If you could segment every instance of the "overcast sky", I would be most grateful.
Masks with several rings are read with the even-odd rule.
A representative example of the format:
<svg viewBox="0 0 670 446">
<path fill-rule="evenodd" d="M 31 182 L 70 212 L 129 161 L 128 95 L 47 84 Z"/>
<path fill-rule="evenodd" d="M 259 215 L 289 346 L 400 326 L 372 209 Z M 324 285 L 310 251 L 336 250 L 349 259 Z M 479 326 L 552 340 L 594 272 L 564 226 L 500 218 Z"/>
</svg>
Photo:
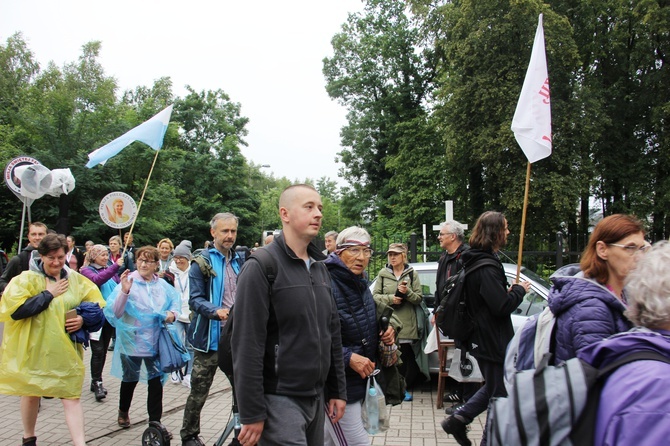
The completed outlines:
<svg viewBox="0 0 670 446">
<path fill-rule="evenodd" d="M 115 77 L 122 91 L 140 86 L 151 86 L 157 78 L 168 76 L 173 80 L 173 94 L 183 97 L 187 83 L 197 91 L 221 89 L 242 106 L 242 115 L 249 118 L 247 142 L 249 146 L 242 149 L 244 155 L 254 163 L 271 165 L 265 171 L 277 177 L 286 176 L 291 180 L 326 176 L 345 184 L 337 175 L 340 165 L 333 161 L 340 148 L 339 130 L 345 123 L 346 110 L 328 97 L 322 72 L 322 58 L 332 55 L 331 38 L 346 20 L 348 13 L 362 11 L 362 0 L 320 0 L 190 1 L 118 0 L 114 1 L 52 0 L 0 0 L 0 38 L 4 46 L 9 36 L 20 30 L 34 55 L 44 69 L 50 60 L 62 67 L 64 63 L 77 60 L 85 43 L 95 40 L 102 41 L 100 61 L 107 75 Z"/>
</svg>

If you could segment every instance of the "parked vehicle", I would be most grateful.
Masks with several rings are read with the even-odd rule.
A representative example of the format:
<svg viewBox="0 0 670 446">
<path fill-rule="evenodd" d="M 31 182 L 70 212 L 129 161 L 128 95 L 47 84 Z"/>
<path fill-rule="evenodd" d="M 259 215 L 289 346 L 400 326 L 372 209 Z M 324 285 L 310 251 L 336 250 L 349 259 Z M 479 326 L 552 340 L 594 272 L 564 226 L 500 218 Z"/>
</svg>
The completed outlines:
<svg viewBox="0 0 670 446">
<path fill-rule="evenodd" d="M 520 274 L 520 281 L 529 281 L 532 285 L 523 300 L 511 316 L 515 331 L 522 326 L 529 317 L 542 311 L 546 307 L 550 283 L 533 272 L 522 266 Z M 424 301 L 432 313 L 435 303 L 435 292 L 436 286 L 437 262 L 426 262 L 424 263 L 411 263 L 410 266 L 419 274 L 419 280 L 421 284 Z M 515 281 L 517 265 L 507 263 L 503 263 L 506 277 L 509 287 Z M 436 351 L 429 356 L 429 364 L 431 373 L 438 373 L 439 369 L 439 364 Z M 370 291 L 374 290 L 374 285 L 375 277 L 370 284 Z"/>
</svg>

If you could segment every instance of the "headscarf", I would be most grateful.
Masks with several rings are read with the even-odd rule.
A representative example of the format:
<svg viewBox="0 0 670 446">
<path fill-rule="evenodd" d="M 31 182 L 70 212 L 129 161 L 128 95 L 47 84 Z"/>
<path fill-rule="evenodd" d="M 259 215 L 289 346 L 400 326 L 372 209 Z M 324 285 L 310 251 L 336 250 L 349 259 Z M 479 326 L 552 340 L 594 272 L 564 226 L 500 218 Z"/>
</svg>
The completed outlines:
<svg viewBox="0 0 670 446">
<path fill-rule="evenodd" d="M 107 248 L 103 245 L 99 244 L 96 244 L 90 249 L 88 254 L 89 260 L 90 263 L 94 263 L 95 259 L 100 255 L 105 252 L 107 252 Z"/>
</svg>

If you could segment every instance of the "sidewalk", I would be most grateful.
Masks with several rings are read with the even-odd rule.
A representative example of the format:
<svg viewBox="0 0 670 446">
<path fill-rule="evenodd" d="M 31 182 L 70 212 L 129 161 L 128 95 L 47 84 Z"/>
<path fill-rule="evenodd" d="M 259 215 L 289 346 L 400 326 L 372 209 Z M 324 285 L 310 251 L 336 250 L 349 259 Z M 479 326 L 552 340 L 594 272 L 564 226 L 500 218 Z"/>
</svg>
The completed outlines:
<svg viewBox="0 0 670 446">
<path fill-rule="evenodd" d="M 131 425 L 130 429 L 122 429 L 116 424 L 119 393 L 119 380 L 108 375 L 113 354 L 109 351 L 105 368 L 104 383 L 109 392 L 107 398 L 98 403 L 89 389 L 91 376 L 86 376 L 82 393 L 88 446 L 116 446 L 141 445 L 142 434 L 147 426 L 146 404 L 147 386 L 141 383 L 137 386 L 130 412 Z M 411 446 L 458 445 L 452 437 L 448 438 L 439 425 L 444 416 L 444 412 L 435 408 L 436 381 L 432 380 L 414 393 L 414 401 L 404 403 L 391 409 L 391 428 L 386 432 L 372 437 L 372 445 Z M 201 416 L 201 438 L 210 446 L 218 440 L 228 421 L 231 411 L 231 388 L 223 373 L 217 374 Z M 38 446 L 70 444 L 69 433 L 65 424 L 61 402 L 57 399 L 43 400 L 37 424 Z M 185 386 L 172 384 L 169 380 L 165 385 L 163 403 L 164 409 L 162 422 L 173 435 L 172 446 L 181 446 L 179 431 L 181 427 L 184 407 L 189 391 Z M 22 430 L 18 397 L 0 395 L 0 404 L 3 414 L 0 420 L 0 446 L 20 445 Z M 485 417 L 480 416 L 473 424 L 469 436 L 475 446 L 480 443 Z M 90 362 L 90 350 L 86 350 L 84 359 L 87 369 Z M 230 444 L 230 437 L 224 444 Z"/>
</svg>

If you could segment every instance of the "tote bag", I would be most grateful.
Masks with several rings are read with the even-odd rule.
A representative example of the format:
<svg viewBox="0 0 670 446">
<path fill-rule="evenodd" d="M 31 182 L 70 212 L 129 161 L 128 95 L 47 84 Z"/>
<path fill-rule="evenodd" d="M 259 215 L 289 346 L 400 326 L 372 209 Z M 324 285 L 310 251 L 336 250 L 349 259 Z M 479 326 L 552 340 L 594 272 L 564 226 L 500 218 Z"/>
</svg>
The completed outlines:
<svg viewBox="0 0 670 446">
<path fill-rule="evenodd" d="M 158 349 L 160 365 L 162 372 L 167 373 L 182 369 L 187 364 L 190 359 L 190 355 L 186 348 L 185 348 L 171 324 L 169 326 L 164 322 L 159 334 L 158 345 Z"/>
</svg>

